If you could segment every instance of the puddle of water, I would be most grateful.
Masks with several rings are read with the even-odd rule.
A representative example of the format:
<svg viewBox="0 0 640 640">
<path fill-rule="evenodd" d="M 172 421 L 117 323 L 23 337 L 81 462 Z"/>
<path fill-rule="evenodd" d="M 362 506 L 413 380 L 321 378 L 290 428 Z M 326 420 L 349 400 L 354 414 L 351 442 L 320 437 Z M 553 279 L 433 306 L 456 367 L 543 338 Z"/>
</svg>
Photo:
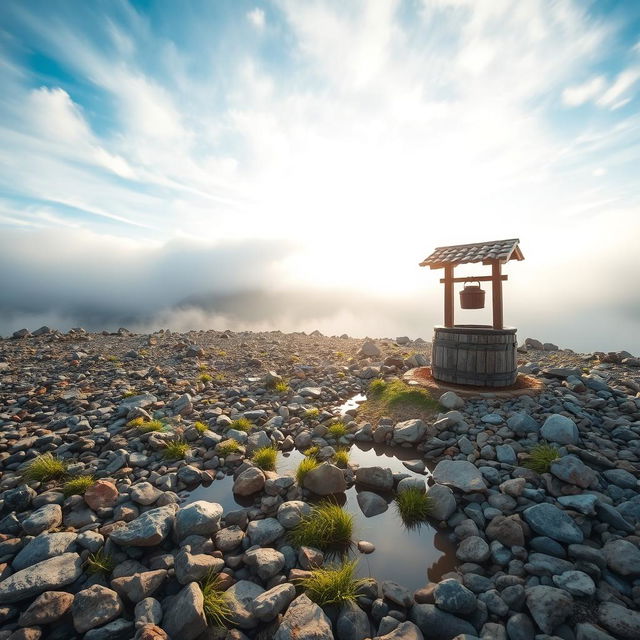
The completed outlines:
<svg viewBox="0 0 640 640">
<path fill-rule="evenodd" d="M 345 416 L 348 411 L 352 410 L 357 409 L 359 405 L 366 401 L 366 396 L 360 393 L 350 398 L 336 409 L 341 416 Z"/>
<path fill-rule="evenodd" d="M 413 529 L 407 529 L 403 524 L 396 510 L 392 495 L 384 496 L 390 506 L 384 513 L 368 518 L 362 513 L 357 502 L 358 489 L 354 486 L 347 490 L 338 501 L 354 516 L 354 540 L 367 540 L 376 546 L 374 553 L 366 555 L 354 552 L 358 560 L 358 575 L 362 577 L 371 576 L 381 581 L 392 580 L 414 591 L 430 582 L 438 582 L 444 573 L 454 570 L 456 564 L 455 555 L 455 544 L 451 534 L 437 529 L 427 523 Z M 350 460 L 362 466 L 376 466 L 389 467 L 393 471 L 427 479 L 429 477 L 408 470 L 401 461 L 416 459 L 416 454 L 410 450 L 366 443 L 354 443 L 350 450 Z M 232 493 L 233 477 L 227 476 L 221 480 L 216 480 L 208 486 L 201 486 L 190 492 L 183 504 L 199 500 L 207 500 L 220 503 L 225 512 L 254 505 L 253 497 L 240 498 Z M 280 474 L 293 473 L 304 455 L 296 450 L 278 455 L 277 470 Z"/>
</svg>

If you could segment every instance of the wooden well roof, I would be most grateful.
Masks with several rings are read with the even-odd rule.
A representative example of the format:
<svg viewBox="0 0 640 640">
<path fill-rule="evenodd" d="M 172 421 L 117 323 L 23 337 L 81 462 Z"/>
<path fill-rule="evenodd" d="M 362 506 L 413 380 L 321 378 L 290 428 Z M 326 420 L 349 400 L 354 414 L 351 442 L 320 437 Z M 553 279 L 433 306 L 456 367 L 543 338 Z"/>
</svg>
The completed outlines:
<svg viewBox="0 0 640 640">
<path fill-rule="evenodd" d="M 498 260 L 502 264 L 514 259 L 523 261 L 524 257 L 518 245 L 520 239 L 508 239 L 468 244 L 437 247 L 430 255 L 421 262 L 419 266 L 428 266 L 432 268 L 438 268 L 450 265 L 456 265 L 470 263 L 490 263 Z"/>
</svg>

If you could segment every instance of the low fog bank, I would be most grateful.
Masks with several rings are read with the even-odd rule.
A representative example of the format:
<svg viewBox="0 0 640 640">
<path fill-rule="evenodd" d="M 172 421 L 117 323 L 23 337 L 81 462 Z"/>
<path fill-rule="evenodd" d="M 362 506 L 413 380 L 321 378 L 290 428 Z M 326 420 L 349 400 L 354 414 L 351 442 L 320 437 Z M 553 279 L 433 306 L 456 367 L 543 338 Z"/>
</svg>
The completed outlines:
<svg viewBox="0 0 640 640">
<path fill-rule="evenodd" d="M 80 325 L 89 331 L 116 330 L 121 326 L 142 334 L 163 328 L 181 332 L 192 330 L 223 329 L 260 331 L 279 330 L 285 332 L 318 330 L 327 335 L 339 335 L 346 333 L 353 337 L 395 337 L 401 335 L 431 340 L 434 325 L 442 322 L 439 301 L 431 300 L 429 306 L 416 297 L 395 298 L 366 296 L 348 292 L 309 292 L 291 290 L 279 292 L 247 291 L 221 295 L 199 296 L 199 300 L 186 300 L 173 306 L 137 314 L 135 307 L 127 312 L 76 308 L 73 313 L 66 313 L 61 309 L 50 309 L 40 312 L 22 313 L 0 312 L 0 333 L 5 336 L 22 327 L 33 330 L 44 324 L 64 331 Z M 534 317 L 525 309 L 507 309 L 506 317 L 510 325 L 518 327 L 518 338 L 521 343 L 526 337 L 533 337 L 581 352 L 627 350 L 635 355 L 640 354 L 640 339 L 637 320 L 612 311 L 593 309 L 591 313 L 548 317 L 540 316 Z M 490 323 L 490 309 L 459 317 L 460 322 Z"/>
<path fill-rule="evenodd" d="M 7 336 L 24 327 L 32 331 L 43 325 L 65 331 L 79 325 L 90 331 L 116 330 L 121 326 L 140 333 L 166 328 L 181 332 L 193 329 L 311 331 L 316 329 L 327 335 L 349 334 L 354 337 L 395 337 L 401 335 L 431 339 L 434 325 L 442 323 L 442 291 L 435 273 L 423 272 L 409 291 L 370 293 L 348 284 L 350 272 L 346 273 L 343 288 L 320 288 L 288 281 L 287 260 L 298 248 L 279 240 L 250 240 L 214 245 L 181 239 L 158 245 L 141 245 L 118 238 L 77 231 L 45 231 L 39 232 L 7 232 L 0 235 L 0 335 Z M 600 281 L 592 277 L 589 291 L 552 280 L 553 272 L 543 273 L 536 264 L 528 271 L 519 263 L 517 276 L 505 287 L 505 323 L 518 328 L 519 341 L 532 337 L 580 352 L 624 350 L 640 355 L 640 292 L 611 286 L 625 265 L 619 265 L 616 275 L 599 270 Z M 473 312 L 456 312 L 456 323 L 491 323 L 491 309 Z M 395 264 L 400 280 L 416 273 L 415 262 Z M 375 281 L 369 272 L 357 274 L 364 283 Z M 490 305 L 490 289 L 487 285 L 487 301 Z"/>
</svg>

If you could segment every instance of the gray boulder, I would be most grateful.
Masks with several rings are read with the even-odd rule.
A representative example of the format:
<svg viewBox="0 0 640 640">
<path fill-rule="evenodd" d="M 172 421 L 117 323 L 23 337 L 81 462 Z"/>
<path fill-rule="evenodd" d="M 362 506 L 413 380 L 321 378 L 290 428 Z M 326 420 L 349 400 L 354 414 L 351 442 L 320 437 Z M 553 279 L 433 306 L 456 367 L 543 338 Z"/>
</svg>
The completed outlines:
<svg viewBox="0 0 640 640">
<path fill-rule="evenodd" d="M 582 462 L 577 456 L 571 455 L 566 455 L 551 463 L 550 468 L 550 473 L 563 481 L 580 487 L 584 489 L 597 484 L 597 476 L 596 472 Z"/>
<path fill-rule="evenodd" d="M 608 568 L 620 575 L 634 578 L 640 576 L 640 549 L 628 540 L 619 539 L 606 543 L 603 549 L 604 556 L 606 560 Z"/>
<path fill-rule="evenodd" d="M 192 582 L 187 585 L 175 596 L 169 599 L 169 604 L 165 604 L 162 627 L 170 637 L 182 640 L 194 640 L 206 630 L 207 624 L 203 608 L 204 602 L 202 591 L 196 582 Z"/>
<path fill-rule="evenodd" d="M 343 471 L 336 466 L 326 462 L 324 462 L 314 469 L 308 472 L 304 477 L 303 486 L 317 495 L 330 495 L 344 492 L 346 489 L 346 484 Z"/>
<path fill-rule="evenodd" d="M 548 536 L 560 542 L 572 544 L 578 544 L 582 543 L 584 536 L 583 532 L 576 524 L 570 516 L 550 503 L 540 503 L 528 508 L 523 512 L 523 516 L 526 521 L 537 534 Z"/>
<path fill-rule="evenodd" d="M 252 604 L 252 610 L 254 615 L 262 621 L 269 621 L 277 617 L 290 603 L 295 597 L 296 593 L 295 586 L 291 583 L 284 583 L 262 593 L 253 599 Z"/>
<path fill-rule="evenodd" d="M 41 533 L 58 527 L 62 522 L 62 510 L 59 504 L 46 504 L 36 510 L 27 518 L 22 523 L 22 528 L 26 534 L 36 536 Z"/>
<path fill-rule="evenodd" d="M 532 587 L 526 590 L 526 604 L 533 618 L 542 631 L 547 634 L 553 634 L 554 629 L 564 622 L 564 620 L 572 614 L 574 606 L 573 599 L 570 594 L 563 590 L 553 587 L 541 585 Z"/>
<path fill-rule="evenodd" d="M 371 467 L 362 467 L 356 470 L 355 478 L 356 484 L 370 488 L 376 491 L 391 491 L 393 488 L 393 475 L 390 469 L 377 466 Z"/>
<path fill-rule="evenodd" d="M 292 602 L 286 612 L 278 629 L 273 637 L 273 640 L 333 640 L 334 637 L 330 620 L 319 606 L 311 601 L 306 595 L 302 594 Z"/>
<path fill-rule="evenodd" d="M 44 591 L 55 590 L 68 585 L 75 581 L 82 573 L 82 562 L 80 556 L 75 553 L 64 553 L 57 556 L 32 565 L 8 577 L 0 583 L 0 604 L 17 602 L 38 595 Z"/>
<path fill-rule="evenodd" d="M 577 444 L 579 440 L 579 432 L 573 420 L 565 416 L 558 414 L 552 414 L 546 420 L 540 430 L 540 435 L 546 440 L 560 444 Z"/>
<path fill-rule="evenodd" d="M 137 518 L 121 527 L 114 529 L 110 534 L 110 539 L 117 544 L 122 546 L 147 547 L 155 546 L 164 541 L 171 531 L 175 517 L 175 505 L 168 505 L 147 511 Z"/>
<path fill-rule="evenodd" d="M 76 543 L 78 535 L 72 532 L 55 532 L 53 533 L 44 533 L 34 538 L 23 547 L 13 560 L 12 567 L 14 570 L 19 571 L 47 559 L 69 552 L 75 551 L 76 547 Z"/>
<path fill-rule="evenodd" d="M 476 596 L 468 589 L 455 579 L 445 579 L 439 583 L 434 590 L 434 598 L 436 606 L 440 609 L 454 614 L 469 615 L 476 609 Z"/>
<path fill-rule="evenodd" d="M 223 509 L 220 504 L 203 500 L 199 500 L 179 509 L 176 515 L 175 524 L 175 529 L 178 540 L 183 539 L 191 535 L 198 535 L 209 536 L 217 532 L 220 527 L 220 520 L 223 513 Z"/>
<path fill-rule="evenodd" d="M 453 491 L 449 487 L 439 484 L 434 484 L 428 488 L 427 495 L 431 500 L 432 510 L 430 515 L 435 519 L 441 521 L 448 520 L 456 510 L 457 504 Z"/>
<path fill-rule="evenodd" d="M 262 490 L 266 481 L 266 477 L 263 471 L 257 467 L 249 467 L 239 474 L 233 485 L 233 493 L 240 496 L 247 496 Z"/>
<path fill-rule="evenodd" d="M 253 606 L 254 602 L 265 590 L 261 587 L 253 582 L 246 580 L 239 580 L 226 591 L 231 612 L 230 619 L 230 623 L 241 629 L 250 629 L 254 628 L 259 624 L 259 620 L 254 613 Z"/>
<path fill-rule="evenodd" d="M 462 460 L 442 460 L 437 465 L 433 472 L 433 478 L 436 483 L 456 488 L 466 493 L 480 491 L 486 491 L 487 487 L 481 473 L 475 465 L 470 462 Z"/>
<path fill-rule="evenodd" d="M 298 525 L 302 518 L 309 515 L 311 513 L 311 509 L 310 505 L 302 501 L 296 500 L 294 501 L 288 501 L 283 503 L 278 507 L 277 518 L 281 525 L 286 529 L 291 529 Z"/>
<path fill-rule="evenodd" d="M 427 426 L 421 419 L 413 419 L 397 423 L 394 427 L 392 439 L 397 444 L 404 444 L 402 443 L 414 444 L 420 442 L 424 437 L 427 431 Z"/>
<path fill-rule="evenodd" d="M 637 640 L 640 636 L 640 612 L 631 610 L 613 602 L 605 602 L 600 604 L 598 611 L 598 622 L 610 632 L 614 634 L 618 637 L 627 640 Z"/>
<path fill-rule="evenodd" d="M 357 494 L 357 501 L 361 510 L 366 517 L 371 517 L 384 512 L 388 509 L 388 505 L 385 499 L 375 493 L 367 491 L 362 491 Z"/>
<path fill-rule="evenodd" d="M 114 591 L 97 583 L 76 593 L 71 610 L 74 627 L 78 633 L 83 633 L 94 628 L 105 624 L 118 617 L 123 609 L 123 604 L 118 594 Z"/>
<path fill-rule="evenodd" d="M 374 640 L 424 640 L 424 636 L 418 627 L 413 622 L 406 621 L 399 624 L 384 635 L 375 636 Z"/>
<path fill-rule="evenodd" d="M 518 412 L 511 416 L 507 420 L 507 426 L 516 434 L 521 436 L 530 433 L 538 433 L 540 429 L 540 426 L 537 421 L 528 414 L 523 412 Z"/>
<path fill-rule="evenodd" d="M 360 608 L 355 602 L 348 601 L 341 607 L 336 624 L 337 640 L 365 640 L 372 637 L 371 627 L 367 613 Z"/>
<path fill-rule="evenodd" d="M 276 518 L 266 518 L 261 520 L 255 520 L 249 523 L 246 531 L 252 545 L 266 546 L 271 544 L 284 534 L 285 530 Z"/>
<path fill-rule="evenodd" d="M 409 611 L 409 620 L 415 623 L 428 640 L 450 640 L 456 636 L 462 634 L 468 634 L 473 637 L 476 636 L 476 629 L 471 623 L 452 614 L 441 610 L 434 605 L 428 604 L 414 604 Z"/>
</svg>

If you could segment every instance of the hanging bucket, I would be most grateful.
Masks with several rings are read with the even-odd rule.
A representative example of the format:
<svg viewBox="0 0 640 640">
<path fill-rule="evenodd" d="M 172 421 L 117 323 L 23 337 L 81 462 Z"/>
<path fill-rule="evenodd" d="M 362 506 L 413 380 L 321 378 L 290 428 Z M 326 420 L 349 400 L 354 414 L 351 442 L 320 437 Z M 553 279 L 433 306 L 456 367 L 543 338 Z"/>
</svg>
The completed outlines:
<svg viewBox="0 0 640 640">
<path fill-rule="evenodd" d="M 460 293 L 460 304 L 462 309 L 482 309 L 485 305 L 485 291 L 480 287 L 479 280 L 477 285 L 467 285 L 465 281 L 463 290 Z"/>
</svg>

